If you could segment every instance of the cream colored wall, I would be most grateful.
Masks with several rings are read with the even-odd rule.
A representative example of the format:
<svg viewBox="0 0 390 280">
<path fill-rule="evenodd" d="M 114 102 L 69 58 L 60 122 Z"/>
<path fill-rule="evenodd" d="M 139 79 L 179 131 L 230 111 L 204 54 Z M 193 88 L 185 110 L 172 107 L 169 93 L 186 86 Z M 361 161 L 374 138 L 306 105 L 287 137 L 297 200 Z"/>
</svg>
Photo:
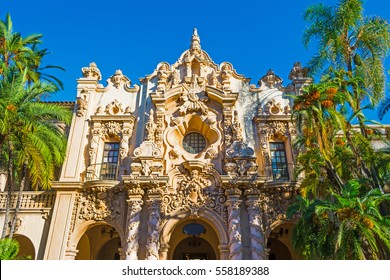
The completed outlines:
<svg viewBox="0 0 390 280">
<path fill-rule="evenodd" d="M 50 220 L 47 220 L 49 210 L 45 210 L 43 213 L 35 211 L 21 211 L 18 215 L 18 217 L 21 221 L 20 225 L 14 235 L 22 235 L 28 238 L 32 243 L 34 247 L 35 255 L 35 259 L 43 259 L 44 252 L 45 250 Z M 5 216 L 3 210 L 0 214 L 0 225 L 3 226 Z M 12 219 L 13 215 L 10 215 L 11 219 Z"/>
</svg>

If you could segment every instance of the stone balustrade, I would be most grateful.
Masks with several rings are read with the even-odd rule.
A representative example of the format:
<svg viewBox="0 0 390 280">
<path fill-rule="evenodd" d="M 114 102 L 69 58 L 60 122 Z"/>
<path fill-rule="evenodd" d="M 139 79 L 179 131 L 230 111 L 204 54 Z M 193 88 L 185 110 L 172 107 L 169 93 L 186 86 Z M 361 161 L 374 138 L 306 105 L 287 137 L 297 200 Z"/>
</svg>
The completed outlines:
<svg viewBox="0 0 390 280">
<path fill-rule="evenodd" d="M 55 192 L 51 191 L 27 191 L 23 192 L 21 202 L 20 209 L 36 209 L 51 208 L 54 206 L 55 198 Z M 0 210 L 3 211 L 6 209 L 6 205 L 7 193 L 2 191 L 0 194 Z M 13 192 L 11 195 L 11 209 L 16 208 L 18 197 L 18 192 Z"/>
</svg>

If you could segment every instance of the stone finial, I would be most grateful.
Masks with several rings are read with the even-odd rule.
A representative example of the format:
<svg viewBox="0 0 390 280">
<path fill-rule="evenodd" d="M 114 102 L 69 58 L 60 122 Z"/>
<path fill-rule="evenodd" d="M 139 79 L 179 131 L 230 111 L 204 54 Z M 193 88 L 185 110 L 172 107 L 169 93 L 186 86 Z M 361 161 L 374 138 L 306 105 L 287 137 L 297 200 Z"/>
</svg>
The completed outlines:
<svg viewBox="0 0 390 280">
<path fill-rule="evenodd" d="M 280 84 L 282 83 L 282 79 L 279 76 L 275 75 L 274 71 L 271 69 L 269 69 L 266 74 L 266 75 L 261 78 L 258 83 L 260 87 L 262 83 L 264 83 L 270 88 L 274 88 L 275 85 Z"/>
<path fill-rule="evenodd" d="M 309 69 L 305 67 L 302 67 L 301 62 L 295 62 L 293 67 L 290 72 L 288 78 L 291 80 L 295 80 L 299 79 L 300 80 L 305 79 L 309 79 L 309 74 L 308 76 Z"/>
<path fill-rule="evenodd" d="M 84 78 L 87 78 L 97 80 L 101 80 L 102 78 L 100 71 L 97 66 L 95 62 L 91 62 L 89 65 L 89 67 L 83 67 L 82 70 L 82 74 Z"/>
<path fill-rule="evenodd" d="M 199 34 L 198 36 L 197 30 L 198 29 L 194 28 L 191 40 L 190 50 L 192 51 L 199 52 L 201 50 L 200 39 Z"/>
</svg>

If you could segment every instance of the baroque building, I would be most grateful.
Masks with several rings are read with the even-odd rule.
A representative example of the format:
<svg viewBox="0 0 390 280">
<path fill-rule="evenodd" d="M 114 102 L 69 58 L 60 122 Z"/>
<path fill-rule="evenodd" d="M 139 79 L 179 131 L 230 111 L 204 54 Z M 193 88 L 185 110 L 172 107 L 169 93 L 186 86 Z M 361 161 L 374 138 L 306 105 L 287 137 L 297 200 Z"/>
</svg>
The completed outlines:
<svg viewBox="0 0 390 280">
<path fill-rule="evenodd" d="M 139 85 L 135 85 L 118 69 L 107 81 L 107 86 L 100 84 L 102 77 L 95 62 L 82 69 L 82 76 L 78 81 L 76 103 L 62 103 L 74 112 L 71 126 L 65 129 L 68 136 L 67 158 L 52 191 L 38 192 L 24 191 L 16 238 L 20 241 L 24 253 L 35 259 L 213 259 L 296 259 L 290 240 L 293 222 L 286 219 L 286 208 L 300 185 L 293 175 L 294 161 L 297 153 L 292 146 L 296 131 L 291 121 L 291 99 L 287 96 L 298 94 L 303 86 L 311 81 L 299 63 L 295 63 L 289 75 L 291 82 L 288 86 L 282 86 L 282 80 L 270 69 L 258 82 L 258 86 L 249 85 L 249 79 L 237 73 L 232 64 L 225 62 L 216 65 L 201 47 L 199 37 L 195 28 L 188 48 L 174 64 L 159 63 L 153 73 L 141 79 Z M 5 195 L 2 191 L 0 203 L 4 211 Z M 16 205 L 16 193 L 11 203 Z"/>
</svg>

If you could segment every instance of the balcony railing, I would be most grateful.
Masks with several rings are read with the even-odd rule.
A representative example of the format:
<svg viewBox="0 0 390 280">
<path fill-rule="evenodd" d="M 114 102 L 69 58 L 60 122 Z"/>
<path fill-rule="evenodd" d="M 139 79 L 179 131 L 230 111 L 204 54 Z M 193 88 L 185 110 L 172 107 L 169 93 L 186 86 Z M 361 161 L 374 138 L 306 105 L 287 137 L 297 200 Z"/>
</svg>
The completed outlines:
<svg viewBox="0 0 390 280">
<path fill-rule="evenodd" d="M 37 209 L 52 208 L 54 204 L 55 198 L 55 191 L 26 191 L 22 193 L 20 209 Z M 18 197 L 18 192 L 13 192 L 11 195 L 10 205 L 10 209 L 16 208 Z M 6 201 L 7 193 L 3 191 L 0 195 L 0 209 L 2 210 L 6 208 Z"/>
<path fill-rule="evenodd" d="M 89 166 L 87 170 L 87 175 L 86 180 L 88 181 L 103 180 L 118 180 L 118 170 L 119 172 L 118 164 L 114 163 L 101 163 L 99 164 L 94 164 Z"/>
</svg>

